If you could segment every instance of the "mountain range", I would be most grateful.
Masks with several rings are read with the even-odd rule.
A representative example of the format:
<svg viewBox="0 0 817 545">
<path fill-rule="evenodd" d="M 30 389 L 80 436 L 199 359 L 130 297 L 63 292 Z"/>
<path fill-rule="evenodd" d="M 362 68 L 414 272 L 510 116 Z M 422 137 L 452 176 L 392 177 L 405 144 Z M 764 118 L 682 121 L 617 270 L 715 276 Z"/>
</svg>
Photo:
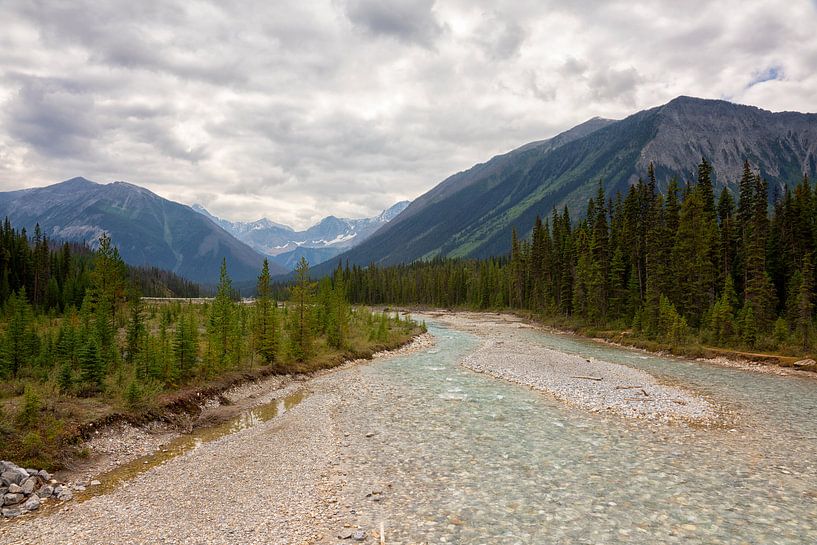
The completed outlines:
<svg viewBox="0 0 817 545">
<path fill-rule="evenodd" d="M 682 182 L 693 179 L 693 171 L 704 156 L 714 167 L 716 188 L 729 187 L 737 196 L 737 184 L 745 159 L 769 182 L 771 192 L 798 183 L 806 173 L 813 179 L 817 172 L 817 115 L 792 112 L 773 112 L 720 100 L 710 100 L 681 96 L 664 105 L 638 112 L 621 120 L 595 118 L 547 140 L 533 142 L 449 177 L 414 201 L 405 211 L 364 242 L 337 257 L 341 260 L 364 266 L 370 263 L 388 265 L 441 256 L 477 258 L 509 252 L 512 228 L 523 235 L 529 232 L 537 215 L 548 216 L 554 208 L 568 207 L 574 218 L 582 214 L 601 181 L 608 194 L 623 193 L 641 177 L 645 177 L 649 162 L 654 164 L 660 190 L 664 190 L 673 176 Z M 327 274 L 338 260 L 317 267 L 316 274 Z"/>
<path fill-rule="evenodd" d="M 257 277 L 261 269 L 263 256 L 188 206 L 165 199 L 141 187 L 124 182 L 100 184 L 78 177 L 51 186 L 0 193 L 0 217 L 8 217 L 15 228 L 26 228 L 30 233 L 38 223 L 45 235 L 54 240 L 83 241 L 93 246 L 103 232 L 109 232 L 124 261 L 132 265 L 150 265 L 169 270 L 197 283 L 212 284 L 218 280 L 220 263 L 226 257 L 229 276 L 238 281 L 248 281 Z M 287 273 L 285 269 L 272 264 L 273 275 Z"/>
<path fill-rule="evenodd" d="M 366 240 L 381 227 L 397 216 L 409 205 L 409 201 L 401 201 L 373 217 L 356 219 L 328 216 L 309 228 L 302 231 L 297 231 L 288 226 L 277 223 L 265 218 L 250 222 L 229 221 L 213 215 L 200 205 L 194 204 L 192 208 L 210 219 L 237 238 L 259 252 L 269 256 L 272 261 L 289 270 L 293 269 L 302 256 L 311 264 L 317 264 L 328 260 Z"/>
<path fill-rule="evenodd" d="M 314 275 L 328 274 L 340 260 L 363 266 L 373 263 L 389 265 L 443 256 L 473 258 L 505 254 L 509 250 L 512 228 L 525 237 L 537 216 L 549 216 L 554 208 L 568 207 L 573 217 L 580 217 L 601 181 L 608 194 L 625 193 L 654 163 L 659 190 L 665 190 L 670 179 L 693 180 L 696 166 L 704 156 L 713 166 L 717 191 L 727 187 L 735 194 L 744 159 L 770 183 L 770 195 L 799 182 L 804 174 L 817 177 L 817 114 L 773 112 L 725 101 L 680 97 L 664 105 L 638 112 L 621 120 L 594 118 L 551 138 L 530 143 L 451 176 L 411 203 L 401 202 L 372 218 L 346 219 L 329 216 L 302 232 L 264 218 L 254 222 L 232 222 L 212 216 L 201 206 L 190 207 L 163 198 L 143 188 L 124 182 L 98 184 L 80 177 L 46 187 L 0 193 L 0 217 L 8 216 L 14 226 L 32 230 L 37 222 L 51 239 L 94 242 L 103 231 L 109 232 L 126 262 L 135 265 L 152 265 L 166 269 L 205 285 L 217 281 L 220 261 L 226 257 L 231 278 L 249 287 L 257 276 L 265 255 L 271 256 L 271 273 L 286 275 L 302 255 L 316 265 Z"/>
</svg>

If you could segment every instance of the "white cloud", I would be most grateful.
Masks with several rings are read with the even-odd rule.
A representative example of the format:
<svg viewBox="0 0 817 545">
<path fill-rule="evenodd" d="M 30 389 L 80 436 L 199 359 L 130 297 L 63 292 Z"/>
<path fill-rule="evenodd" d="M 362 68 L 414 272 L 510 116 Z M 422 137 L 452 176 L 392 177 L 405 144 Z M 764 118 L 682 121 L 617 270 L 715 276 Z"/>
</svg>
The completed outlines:
<svg viewBox="0 0 817 545">
<path fill-rule="evenodd" d="M 666 102 L 679 94 L 729 99 L 775 110 L 813 110 L 817 87 L 817 42 L 811 36 L 817 22 L 815 2 L 803 0 L 781 4 L 762 1 L 692 2 L 518 2 L 341 0 L 219 3 L 202 0 L 89 1 L 62 3 L 31 0 L 5 0 L 0 13 L 0 191 L 50 183 L 80 175 L 99 181 L 125 179 L 185 203 L 202 202 L 218 215 L 251 220 L 263 215 L 299 228 L 327 214 L 342 216 L 370 215 L 396 201 L 416 197 L 452 173 L 531 140 L 543 139 L 596 115 L 618 117 Z"/>
</svg>

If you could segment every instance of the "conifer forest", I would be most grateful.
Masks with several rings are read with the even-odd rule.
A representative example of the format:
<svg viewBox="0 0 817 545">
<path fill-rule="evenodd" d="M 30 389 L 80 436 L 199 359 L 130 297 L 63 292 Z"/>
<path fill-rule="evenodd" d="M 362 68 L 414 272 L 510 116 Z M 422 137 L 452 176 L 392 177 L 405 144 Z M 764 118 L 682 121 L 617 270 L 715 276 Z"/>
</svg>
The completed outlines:
<svg viewBox="0 0 817 545">
<path fill-rule="evenodd" d="M 696 344 L 751 350 L 768 350 L 801 355 L 814 347 L 814 253 L 817 242 L 817 192 L 805 176 L 796 187 L 770 190 L 763 177 L 746 163 L 738 181 L 715 196 L 712 167 L 705 159 L 698 165 L 696 179 L 682 184 L 673 178 L 661 193 L 651 164 L 646 179 L 632 185 L 626 195 L 606 195 L 600 183 L 597 195 L 587 202 L 585 215 L 574 221 L 566 208 L 534 223 L 527 238 L 514 232 L 510 256 L 477 260 L 437 259 L 392 267 L 348 267 L 336 271 L 347 285 L 351 301 L 369 304 L 412 304 L 471 309 L 517 309 L 557 324 L 628 332 L 631 336 L 679 347 Z"/>
<path fill-rule="evenodd" d="M 403 343 L 418 331 L 411 320 L 349 305 L 343 284 L 326 278 L 317 283 L 310 280 L 308 263 L 303 259 L 297 269 L 297 279 L 287 291 L 291 300 L 287 305 L 274 299 L 267 261 L 259 273 L 255 299 L 241 301 L 222 262 L 219 284 L 213 298 L 197 299 L 199 287 L 161 269 L 126 267 L 110 237 L 102 235 L 96 249 L 65 244 L 53 247 L 38 229 L 32 239 L 5 221 L 0 252 L 2 316 L 0 323 L 0 458 L 24 459 L 34 465 L 57 466 L 80 425 L 115 411 L 137 414 L 156 408 L 167 393 L 204 384 L 238 373 L 296 373 L 334 366 L 349 358 L 364 357 L 377 350 Z M 178 295 L 168 300 L 141 299 L 143 288 L 151 295 Z"/>
</svg>

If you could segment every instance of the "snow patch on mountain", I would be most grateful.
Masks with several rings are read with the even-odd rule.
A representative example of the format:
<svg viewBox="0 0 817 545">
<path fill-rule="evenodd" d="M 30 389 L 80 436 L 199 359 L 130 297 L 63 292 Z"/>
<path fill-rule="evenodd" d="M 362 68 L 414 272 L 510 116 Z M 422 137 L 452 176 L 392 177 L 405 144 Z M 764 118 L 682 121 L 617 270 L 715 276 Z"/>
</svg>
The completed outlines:
<svg viewBox="0 0 817 545">
<path fill-rule="evenodd" d="M 194 204 L 191 208 L 205 216 L 228 232 L 258 251 L 271 257 L 273 261 L 291 268 L 296 256 L 308 256 L 315 260 L 322 260 L 310 265 L 327 260 L 365 241 L 381 227 L 399 215 L 411 202 L 402 200 L 376 216 L 367 218 L 338 218 L 330 215 L 304 231 L 296 231 L 290 227 L 265 218 L 250 222 L 230 221 L 213 215 L 200 204 Z M 302 251 L 306 249 L 319 251 Z"/>
</svg>

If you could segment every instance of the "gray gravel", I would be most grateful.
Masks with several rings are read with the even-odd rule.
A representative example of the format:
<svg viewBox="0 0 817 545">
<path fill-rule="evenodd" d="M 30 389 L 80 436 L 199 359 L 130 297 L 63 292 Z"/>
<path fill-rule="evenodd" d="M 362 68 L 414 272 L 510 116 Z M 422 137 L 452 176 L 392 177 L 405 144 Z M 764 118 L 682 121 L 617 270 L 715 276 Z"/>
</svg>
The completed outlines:
<svg viewBox="0 0 817 545">
<path fill-rule="evenodd" d="M 611 411 L 621 415 L 656 420 L 714 421 L 715 412 L 707 401 L 679 388 L 660 384 L 648 373 L 622 365 L 579 357 L 519 342 L 507 341 L 500 343 L 488 341 L 477 351 L 462 361 L 462 365 L 472 370 L 549 393 L 563 401 L 590 411 Z"/>
<path fill-rule="evenodd" d="M 281 416 L 259 425 L 202 445 L 184 455 L 172 459 L 140 475 L 110 494 L 94 497 L 84 502 L 70 502 L 60 509 L 38 517 L 24 517 L 14 522 L 0 525 L 0 544 L 39 543 L 70 544 L 131 544 L 154 543 L 214 544 L 259 543 L 269 544 L 336 543 L 338 530 L 369 532 L 349 523 L 349 517 L 337 495 L 343 476 L 340 470 L 342 445 L 349 443 L 332 415 L 356 383 L 356 364 L 349 363 L 332 372 L 322 373 L 306 384 L 310 393 L 301 403 Z M 391 353 L 377 353 L 376 359 L 427 348 L 432 342 L 430 335 L 423 335 L 413 343 Z M 254 386 L 246 386 L 245 390 L 261 399 L 281 394 L 261 391 Z M 239 397 L 238 389 L 230 395 Z"/>
<path fill-rule="evenodd" d="M 483 346 L 462 361 L 463 366 L 472 370 L 548 393 L 569 404 L 594 412 L 607 411 L 626 416 L 658 421 L 684 421 L 700 423 L 711 423 L 717 420 L 717 411 L 707 400 L 684 389 L 660 383 L 647 372 L 611 362 L 592 360 L 538 346 L 519 336 L 519 331 L 531 328 L 514 316 L 493 315 L 487 325 L 485 316 L 459 313 L 441 317 L 448 323 L 476 333 L 485 340 Z"/>
</svg>

